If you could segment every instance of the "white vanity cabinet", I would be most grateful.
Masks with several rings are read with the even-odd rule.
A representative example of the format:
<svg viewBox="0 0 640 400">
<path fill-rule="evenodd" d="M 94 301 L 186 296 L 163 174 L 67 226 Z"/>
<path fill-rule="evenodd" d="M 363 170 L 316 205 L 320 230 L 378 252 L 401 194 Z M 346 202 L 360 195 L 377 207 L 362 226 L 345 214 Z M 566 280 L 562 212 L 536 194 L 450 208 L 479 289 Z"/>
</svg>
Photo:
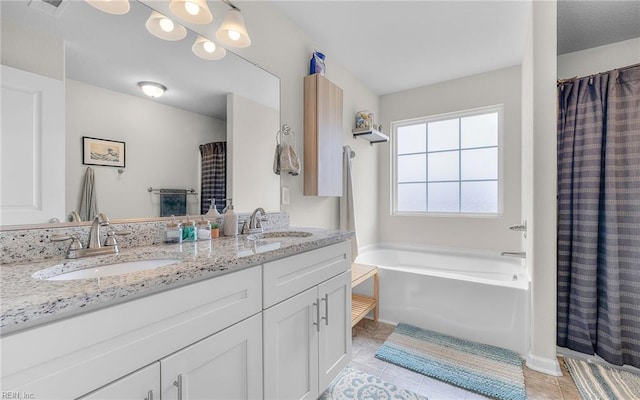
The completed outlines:
<svg viewBox="0 0 640 400">
<path fill-rule="evenodd" d="M 160 363 L 156 362 L 148 366 L 126 376 L 91 393 L 81 397 L 77 400 L 159 400 L 160 386 Z"/>
<path fill-rule="evenodd" d="M 350 246 L 348 242 L 342 242 L 209 279 L 202 280 L 102 308 L 81 313 L 2 336 L 2 390 L 22 393 L 36 399 L 118 400 L 257 399 L 316 399 L 349 361 L 351 354 L 351 305 Z"/>
<path fill-rule="evenodd" d="M 2 337 L 2 389 L 30 393 L 37 399 L 76 399 L 86 395 L 91 399 L 108 399 L 111 392 L 121 393 L 140 384 L 146 394 L 146 375 L 128 374 L 160 361 L 161 369 L 174 365 L 187 376 L 194 382 L 199 370 L 222 375 L 229 373 L 220 358 L 227 351 L 237 360 L 236 371 L 243 366 L 247 368 L 243 373 L 254 388 L 256 380 L 261 382 L 261 375 L 256 373 L 253 363 L 261 364 L 261 310 L 262 292 L 261 265 L 218 277 L 194 283 L 98 310 L 88 312 Z M 117 397 L 145 399 L 132 391 Z M 253 398 L 253 392 L 248 391 L 241 398 Z M 155 384 L 164 386 L 158 373 Z M 239 361 L 241 352 L 246 352 L 244 361 Z M 160 391 L 153 393 L 156 400 L 160 398 Z M 99 395 L 103 389 L 106 397 Z M 209 369 L 198 367 L 206 364 Z"/>
<path fill-rule="evenodd" d="M 193 344 L 144 368 L 107 385 L 76 400 L 148 400 L 227 399 L 262 399 L 262 321 L 261 314 L 257 314 L 222 331 Z"/>
<path fill-rule="evenodd" d="M 262 321 L 261 314 L 257 314 L 223 331 L 192 345 L 187 348 L 161 360 L 161 391 L 163 400 L 216 399 L 262 399 Z"/>
<path fill-rule="evenodd" d="M 317 399 L 331 381 L 349 362 L 351 355 L 351 311 L 350 252 L 348 241 L 264 265 L 263 276 L 265 284 L 263 289 L 265 309 L 263 313 L 264 357 L 264 399 Z"/>
</svg>

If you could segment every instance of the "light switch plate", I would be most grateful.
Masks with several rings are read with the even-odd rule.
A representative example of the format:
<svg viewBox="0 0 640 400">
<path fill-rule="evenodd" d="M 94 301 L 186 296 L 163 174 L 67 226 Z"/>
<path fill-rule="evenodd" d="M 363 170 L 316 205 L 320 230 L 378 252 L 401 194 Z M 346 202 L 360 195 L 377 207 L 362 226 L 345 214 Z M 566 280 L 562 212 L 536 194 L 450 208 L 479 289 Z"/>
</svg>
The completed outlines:
<svg viewBox="0 0 640 400">
<path fill-rule="evenodd" d="M 285 186 L 284 186 L 282 187 L 281 188 L 281 201 L 282 205 L 289 205 L 290 201 L 290 195 L 289 188 Z"/>
</svg>

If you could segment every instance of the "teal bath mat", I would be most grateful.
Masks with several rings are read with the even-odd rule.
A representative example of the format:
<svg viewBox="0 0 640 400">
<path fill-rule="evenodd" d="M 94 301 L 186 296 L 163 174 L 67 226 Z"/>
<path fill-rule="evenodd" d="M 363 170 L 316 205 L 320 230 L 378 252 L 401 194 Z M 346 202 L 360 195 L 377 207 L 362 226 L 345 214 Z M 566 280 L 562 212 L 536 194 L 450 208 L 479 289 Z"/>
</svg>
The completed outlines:
<svg viewBox="0 0 640 400">
<path fill-rule="evenodd" d="M 352 368 L 347 367 L 336 377 L 329 387 L 318 400 L 421 400 L 428 400 L 427 398 L 401 388 L 393 384 L 385 382 L 380 379 Z"/>
<path fill-rule="evenodd" d="M 483 395 L 504 400 L 526 400 L 526 393 L 521 359 L 517 353 L 506 349 L 464 340 L 401 323 L 378 350 L 375 356 L 380 359 Z"/>
<path fill-rule="evenodd" d="M 609 367 L 605 365 L 564 357 L 565 363 L 583 399 L 594 400 L 615 400 L 640 399 L 640 375 L 627 371 Z"/>
</svg>

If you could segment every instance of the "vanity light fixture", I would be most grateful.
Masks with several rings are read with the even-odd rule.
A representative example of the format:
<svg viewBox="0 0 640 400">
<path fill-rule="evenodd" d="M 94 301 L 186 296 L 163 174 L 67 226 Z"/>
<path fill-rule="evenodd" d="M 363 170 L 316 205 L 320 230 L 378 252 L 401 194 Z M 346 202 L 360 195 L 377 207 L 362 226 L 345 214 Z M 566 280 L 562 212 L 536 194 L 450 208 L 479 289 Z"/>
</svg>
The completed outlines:
<svg viewBox="0 0 640 400">
<path fill-rule="evenodd" d="M 228 11 L 220 27 L 216 33 L 216 37 L 220 43 L 230 47 L 242 48 L 247 47 L 252 43 L 247 32 L 242 14 L 240 9 L 228 0 L 223 0 L 223 2 L 232 8 Z"/>
<path fill-rule="evenodd" d="M 143 81 L 138 83 L 139 88 L 140 87 L 144 94 L 150 97 L 155 98 L 162 96 L 167 89 L 164 85 L 154 82 L 147 81 Z"/>
<path fill-rule="evenodd" d="M 129 0 L 84 0 L 89 4 L 94 7 L 104 12 L 111 14 L 121 15 L 125 14 L 129 12 L 130 8 Z"/>
<path fill-rule="evenodd" d="M 213 20 L 213 16 L 207 5 L 206 0 L 171 0 L 170 5 L 169 5 L 172 12 L 177 16 L 185 21 L 196 24 L 205 24 L 209 23 Z"/>
<path fill-rule="evenodd" d="M 181 25 L 176 23 L 170 19 L 156 11 L 152 11 L 150 16 L 145 25 L 148 31 L 155 36 L 162 39 L 170 41 L 177 41 L 186 37 L 187 33 L 186 29 Z"/>
<path fill-rule="evenodd" d="M 198 36 L 192 47 L 194 54 L 203 59 L 208 60 L 219 60 L 226 56 L 226 51 L 223 47 L 218 45 L 211 41 L 201 36 Z"/>
</svg>

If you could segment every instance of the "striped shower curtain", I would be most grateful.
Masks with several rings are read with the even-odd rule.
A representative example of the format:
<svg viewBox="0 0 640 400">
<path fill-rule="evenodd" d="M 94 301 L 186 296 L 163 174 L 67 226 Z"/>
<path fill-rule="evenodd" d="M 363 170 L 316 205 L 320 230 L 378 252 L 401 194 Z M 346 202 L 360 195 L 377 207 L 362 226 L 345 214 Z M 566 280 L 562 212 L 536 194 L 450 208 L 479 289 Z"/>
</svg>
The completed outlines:
<svg viewBox="0 0 640 400">
<path fill-rule="evenodd" d="M 618 365 L 627 364 L 640 368 L 640 67 L 631 67 L 563 82 L 558 87 L 559 108 L 558 113 L 558 199 L 557 345 L 588 354 L 597 354 L 610 363 Z"/>
<path fill-rule="evenodd" d="M 205 214 L 209 209 L 212 199 L 215 199 L 218 211 L 220 211 L 225 207 L 226 191 L 226 142 L 212 142 L 199 146 L 201 157 L 201 214 Z"/>
</svg>

